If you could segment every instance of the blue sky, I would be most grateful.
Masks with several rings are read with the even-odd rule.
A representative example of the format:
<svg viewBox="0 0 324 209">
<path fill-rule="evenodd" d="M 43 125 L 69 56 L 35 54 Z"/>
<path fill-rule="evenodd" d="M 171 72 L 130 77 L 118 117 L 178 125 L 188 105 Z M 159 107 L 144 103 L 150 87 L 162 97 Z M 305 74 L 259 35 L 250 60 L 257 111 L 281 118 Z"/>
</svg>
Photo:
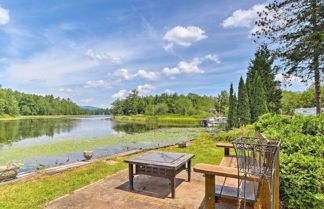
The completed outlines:
<svg viewBox="0 0 324 209">
<path fill-rule="evenodd" d="M 231 82 L 237 85 L 240 76 L 245 76 L 249 61 L 253 57 L 256 47 L 250 36 L 251 32 L 256 29 L 253 23 L 257 17 L 255 13 L 263 8 L 265 1 L 195 0 L 165 0 L 161 1 L 143 0 L 53 0 L 49 1 L 33 0 L 0 0 L 0 83 L 5 88 L 10 88 L 28 93 L 44 95 L 50 94 L 71 99 L 80 105 L 89 105 L 107 108 L 113 100 L 126 96 L 131 89 L 138 89 L 141 95 L 178 92 L 184 94 L 191 92 L 203 95 L 217 95 L 221 90 L 228 89 Z M 297 78 L 292 78 L 292 90 L 302 90 L 306 87 Z M 276 78 L 282 79 L 280 73 Z"/>
</svg>

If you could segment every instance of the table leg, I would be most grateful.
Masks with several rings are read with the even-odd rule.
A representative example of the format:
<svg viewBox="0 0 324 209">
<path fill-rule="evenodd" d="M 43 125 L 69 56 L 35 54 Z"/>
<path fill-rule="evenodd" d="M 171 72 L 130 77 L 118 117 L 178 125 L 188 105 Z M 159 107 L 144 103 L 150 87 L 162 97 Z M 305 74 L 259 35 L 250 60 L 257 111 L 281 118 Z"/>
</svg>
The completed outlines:
<svg viewBox="0 0 324 209">
<path fill-rule="evenodd" d="M 133 164 L 129 164 L 129 187 L 130 191 L 134 190 L 133 181 L 134 177 L 133 168 Z"/>
<path fill-rule="evenodd" d="M 172 198 L 175 198 L 175 190 L 176 182 L 176 178 L 174 175 L 171 179 L 170 177 L 171 184 L 171 188 Z"/>
<path fill-rule="evenodd" d="M 188 174 L 188 182 L 192 181 L 191 180 L 191 160 L 189 160 L 187 164 Z"/>
</svg>

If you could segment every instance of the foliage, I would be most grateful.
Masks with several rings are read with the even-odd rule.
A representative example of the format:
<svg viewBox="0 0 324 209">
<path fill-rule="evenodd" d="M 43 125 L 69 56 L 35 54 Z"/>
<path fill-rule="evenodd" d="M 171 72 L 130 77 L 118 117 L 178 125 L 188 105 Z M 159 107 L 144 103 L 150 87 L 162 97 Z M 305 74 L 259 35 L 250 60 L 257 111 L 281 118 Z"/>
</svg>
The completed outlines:
<svg viewBox="0 0 324 209">
<path fill-rule="evenodd" d="M 275 76 L 277 73 L 276 67 L 271 67 L 274 61 L 268 49 L 264 44 L 255 52 L 255 58 L 250 63 L 246 77 L 246 83 L 241 76 L 238 89 L 238 96 L 237 103 L 235 98 L 232 84 L 231 83 L 230 92 L 228 118 L 228 129 L 235 127 L 238 127 L 257 121 L 258 117 L 268 112 L 279 112 L 281 105 L 281 96 L 280 82 L 275 80 Z"/>
<path fill-rule="evenodd" d="M 253 128 L 250 124 L 249 126 L 242 127 L 240 128 L 236 128 L 229 131 L 221 131 L 217 133 L 213 134 L 206 134 L 205 133 L 206 137 L 219 141 L 222 141 L 231 142 L 236 139 L 242 136 L 249 136 L 251 137 L 255 135 L 255 132 Z"/>
<path fill-rule="evenodd" d="M 228 95 L 226 91 L 222 91 L 217 97 L 209 96 L 200 96 L 196 94 L 190 93 L 187 95 L 179 95 L 175 93 L 171 95 L 164 93 L 160 95 L 142 97 L 139 95 L 137 90 L 133 90 L 125 99 L 117 100 L 112 103 L 112 108 L 111 110 L 113 115 L 127 115 L 142 114 L 154 116 L 155 115 L 175 114 L 182 115 L 199 115 L 208 113 L 215 112 L 215 109 L 220 110 L 223 112 L 227 109 L 228 101 Z"/>
<path fill-rule="evenodd" d="M 281 100 L 282 108 L 283 113 L 288 114 L 292 114 L 296 108 L 312 108 L 316 105 L 315 96 L 312 88 L 309 88 L 305 91 L 301 92 L 283 91 L 282 94 L 283 95 Z M 324 88 L 321 88 L 321 97 L 323 103 L 324 101 Z"/>
<path fill-rule="evenodd" d="M 249 124 L 251 122 L 251 118 L 249 100 L 247 90 L 242 77 L 240 79 L 238 93 L 237 113 L 238 127 Z"/>
<path fill-rule="evenodd" d="M 168 115 L 160 115 L 154 116 L 146 115 L 142 115 L 122 116 L 115 116 L 112 120 L 123 122 L 144 122 L 155 123 L 174 124 L 193 124 L 198 125 L 200 120 L 210 116 L 210 114 L 198 115 L 192 115 L 188 116 L 182 115 L 175 115 L 172 114 Z"/>
<path fill-rule="evenodd" d="M 323 205 L 324 165 L 323 156 L 324 158 L 324 114 L 313 116 L 304 117 L 300 115 L 290 117 L 272 114 L 265 114 L 259 118 L 259 121 L 254 124 L 256 130 L 265 133 L 266 136 L 270 138 L 279 138 L 282 140 L 280 156 L 281 178 L 281 198 L 286 208 L 317 208 L 321 205 Z"/>
<path fill-rule="evenodd" d="M 277 72 L 276 68 L 272 67 L 273 62 L 274 60 L 266 46 L 262 45 L 255 53 L 255 58 L 251 61 L 248 69 L 246 81 L 246 85 L 248 92 L 250 105 L 251 117 L 251 122 L 257 121 L 258 117 L 263 114 L 268 112 L 278 112 L 281 106 L 280 101 L 281 97 L 280 82 L 275 80 L 275 76 Z"/>
<path fill-rule="evenodd" d="M 229 109 L 227 119 L 227 129 L 230 129 L 236 126 L 237 112 L 237 106 L 236 97 L 234 93 L 233 86 L 232 82 L 230 86 L 229 104 Z"/>
<path fill-rule="evenodd" d="M 82 109 L 74 103 L 69 99 L 54 98 L 52 95 L 44 96 L 35 95 L 31 94 L 27 94 L 16 91 L 12 91 L 11 89 L 0 89 L 0 117 L 3 115 L 17 116 L 20 115 L 68 115 L 91 114 L 92 111 Z"/>
<path fill-rule="evenodd" d="M 308 82 L 310 78 L 314 77 L 315 83 L 315 89 L 317 113 L 321 113 L 321 94 L 320 83 L 321 75 L 324 71 L 323 60 L 322 62 L 324 51 L 323 35 L 324 23 L 324 1 L 320 0 L 285 0 L 281 1 L 275 1 L 266 6 L 265 10 L 259 13 L 260 19 L 256 22 L 258 29 L 254 35 L 258 38 L 262 38 L 262 41 L 273 47 L 273 52 L 279 59 L 281 61 L 280 66 L 284 71 L 287 76 L 297 76 L 303 78 L 303 81 Z"/>
<path fill-rule="evenodd" d="M 261 78 L 258 74 L 258 72 L 256 72 L 252 85 L 253 85 L 253 89 L 249 92 L 251 92 L 250 100 L 251 118 L 251 122 L 253 122 L 257 121 L 258 117 L 268 112 L 268 105 L 265 91 Z"/>
<path fill-rule="evenodd" d="M 77 189 L 115 173 L 123 169 L 127 168 L 127 164 L 122 161 L 135 156 L 133 155 L 129 156 L 112 159 L 118 162 L 117 164 L 107 166 L 106 161 L 101 161 L 85 166 L 53 175 L 42 174 L 17 183 L 7 185 L 0 187 L 0 208 L 5 209 L 23 208 L 26 209 L 43 208 L 48 202 L 66 194 L 68 194 Z M 189 146 L 185 148 L 178 148 L 177 146 L 173 146 L 157 150 L 161 151 L 178 152 L 196 154 L 192 161 L 192 166 L 198 163 L 219 164 L 223 156 L 223 149 L 215 147 L 215 141 L 202 136 L 199 137 L 199 138 L 189 143 Z"/>
</svg>

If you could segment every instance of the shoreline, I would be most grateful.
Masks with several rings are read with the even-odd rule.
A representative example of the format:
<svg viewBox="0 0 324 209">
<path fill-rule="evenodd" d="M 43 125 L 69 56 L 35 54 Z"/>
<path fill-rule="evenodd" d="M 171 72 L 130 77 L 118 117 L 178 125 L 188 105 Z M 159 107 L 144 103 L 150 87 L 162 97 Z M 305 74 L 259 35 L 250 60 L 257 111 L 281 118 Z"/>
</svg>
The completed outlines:
<svg viewBox="0 0 324 209">
<path fill-rule="evenodd" d="M 48 174 L 50 175 L 66 171 L 72 169 L 95 163 L 96 162 L 103 160 L 108 160 L 119 157 L 123 157 L 132 155 L 149 151 L 158 149 L 165 148 L 182 144 L 185 144 L 197 139 L 195 136 L 194 138 L 188 139 L 180 142 L 165 144 L 167 145 L 160 145 L 148 148 L 146 148 L 132 149 L 101 156 L 90 160 L 84 160 L 76 162 L 55 166 L 48 167 L 43 169 L 39 169 L 28 171 L 18 173 L 17 178 L 6 181 L 0 182 L 0 187 L 8 184 L 18 182 L 24 179 L 35 176 L 39 174 Z"/>
<path fill-rule="evenodd" d="M 64 118 L 81 117 L 85 117 L 102 116 L 107 117 L 111 115 L 30 115 L 28 116 L 23 116 L 11 117 L 13 116 L 5 117 L 1 117 L 0 115 L 0 121 L 15 120 L 33 119 L 47 119 Z"/>
</svg>

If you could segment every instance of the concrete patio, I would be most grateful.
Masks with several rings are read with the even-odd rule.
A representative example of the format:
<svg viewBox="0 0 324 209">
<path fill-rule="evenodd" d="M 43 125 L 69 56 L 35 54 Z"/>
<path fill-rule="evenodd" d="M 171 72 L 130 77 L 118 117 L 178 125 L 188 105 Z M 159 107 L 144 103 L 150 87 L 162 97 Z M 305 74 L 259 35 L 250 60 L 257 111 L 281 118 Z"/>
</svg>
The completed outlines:
<svg viewBox="0 0 324 209">
<path fill-rule="evenodd" d="M 204 190 L 204 179 L 202 175 L 194 172 L 192 172 L 192 178 L 191 182 L 187 182 L 187 172 L 183 171 L 177 175 L 176 188 L 176 198 L 172 200 L 170 190 L 170 180 L 162 178 L 140 175 L 135 177 L 134 182 L 134 191 L 129 192 L 128 170 L 126 169 L 113 175 L 94 183 L 75 191 L 72 193 L 59 198 L 49 203 L 46 207 L 48 209 L 113 209 L 121 209 L 125 208 L 132 209 L 172 209 L 181 208 L 192 209 L 203 208 Z"/>
</svg>

